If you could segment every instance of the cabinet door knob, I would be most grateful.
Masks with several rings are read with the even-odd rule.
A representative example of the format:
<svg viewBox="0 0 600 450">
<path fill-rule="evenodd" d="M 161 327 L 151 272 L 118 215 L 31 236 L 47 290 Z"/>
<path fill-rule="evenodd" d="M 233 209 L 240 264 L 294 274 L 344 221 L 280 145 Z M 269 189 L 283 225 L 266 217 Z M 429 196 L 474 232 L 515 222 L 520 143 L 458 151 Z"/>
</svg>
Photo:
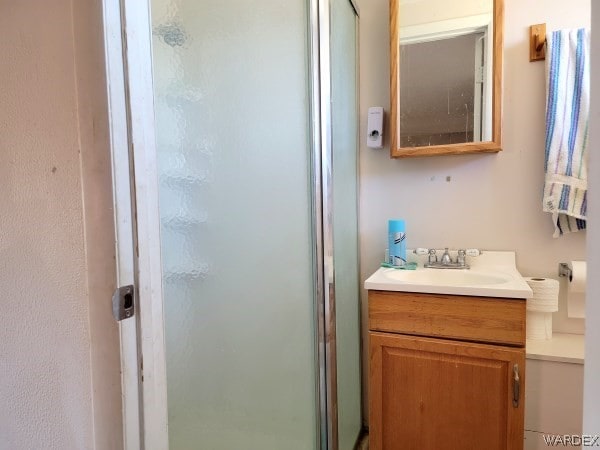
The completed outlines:
<svg viewBox="0 0 600 450">
<path fill-rule="evenodd" d="M 517 363 L 513 367 L 514 378 L 513 381 L 513 407 L 517 408 L 519 405 L 520 389 L 520 385 L 519 368 Z"/>
</svg>

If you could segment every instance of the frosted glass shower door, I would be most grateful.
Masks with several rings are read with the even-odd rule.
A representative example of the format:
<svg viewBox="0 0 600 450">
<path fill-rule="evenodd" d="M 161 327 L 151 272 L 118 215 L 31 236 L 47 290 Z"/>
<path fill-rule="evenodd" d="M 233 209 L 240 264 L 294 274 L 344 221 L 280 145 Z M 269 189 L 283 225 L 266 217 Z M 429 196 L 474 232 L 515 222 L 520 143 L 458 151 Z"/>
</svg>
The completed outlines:
<svg viewBox="0 0 600 450">
<path fill-rule="evenodd" d="M 303 0 L 152 0 L 154 94 L 159 176 L 167 372 L 169 440 L 171 450 L 314 449 L 318 441 L 317 421 L 312 218 L 311 195 L 307 16 L 307 3 Z"/>
<path fill-rule="evenodd" d="M 331 63 L 332 160 L 333 200 L 333 232 L 335 271 L 336 333 L 338 436 L 339 450 L 353 449 L 361 429 L 360 325 L 360 316 L 358 250 L 358 102 L 357 17 L 350 0 L 331 0 L 331 29 L 330 33 Z"/>
</svg>

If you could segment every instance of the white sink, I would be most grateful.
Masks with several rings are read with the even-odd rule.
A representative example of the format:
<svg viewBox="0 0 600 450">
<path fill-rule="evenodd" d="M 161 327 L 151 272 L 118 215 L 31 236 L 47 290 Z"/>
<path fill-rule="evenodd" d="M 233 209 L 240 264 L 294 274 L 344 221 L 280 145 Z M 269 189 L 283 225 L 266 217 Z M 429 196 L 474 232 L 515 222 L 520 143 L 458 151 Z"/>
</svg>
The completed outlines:
<svg viewBox="0 0 600 450">
<path fill-rule="evenodd" d="M 418 283 L 429 285 L 433 285 L 442 284 L 452 286 L 463 286 L 496 285 L 510 282 L 511 278 L 509 275 L 494 273 L 495 274 L 463 269 L 434 269 L 428 268 L 417 270 L 406 270 L 386 269 L 384 272 L 385 276 L 391 279 L 403 282 Z"/>
<path fill-rule="evenodd" d="M 427 257 L 417 257 L 416 255 L 409 257 L 409 261 L 418 262 L 417 270 L 402 270 L 386 268 L 381 268 L 365 281 L 365 288 L 372 290 L 383 290 L 458 295 L 486 296 L 490 297 L 523 298 L 531 297 L 532 291 L 516 268 L 514 252 L 484 252 L 481 256 L 467 259 L 472 269 L 444 269 L 422 268 Z"/>
</svg>

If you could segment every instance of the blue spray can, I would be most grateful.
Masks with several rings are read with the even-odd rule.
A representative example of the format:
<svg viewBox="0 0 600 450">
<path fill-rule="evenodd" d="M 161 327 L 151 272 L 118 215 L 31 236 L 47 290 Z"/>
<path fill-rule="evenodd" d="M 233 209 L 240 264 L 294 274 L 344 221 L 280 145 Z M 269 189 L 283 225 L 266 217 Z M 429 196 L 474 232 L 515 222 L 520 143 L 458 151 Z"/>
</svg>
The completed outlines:
<svg viewBox="0 0 600 450">
<path fill-rule="evenodd" d="M 404 266 L 406 263 L 406 239 L 405 220 L 389 220 L 388 225 L 388 237 L 389 259 L 389 263 L 395 266 Z"/>
</svg>

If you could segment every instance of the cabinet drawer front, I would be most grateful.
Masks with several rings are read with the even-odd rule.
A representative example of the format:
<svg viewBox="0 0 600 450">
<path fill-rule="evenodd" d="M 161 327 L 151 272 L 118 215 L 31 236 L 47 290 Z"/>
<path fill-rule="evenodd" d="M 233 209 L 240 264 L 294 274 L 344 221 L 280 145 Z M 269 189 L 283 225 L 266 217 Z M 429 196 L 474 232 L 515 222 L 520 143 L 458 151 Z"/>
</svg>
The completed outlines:
<svg viewBox="0 0 600 450">
<path fill-rule="evenodd" d="M 520 346 L 525 346 L 525 327 L 526 305 L 524 299 L 512 299 L 412 293 L 381 291 L 369 291 L 369 330 L 374 331 L 381 331 L 424 336 L 428 336 Z"/>
</svg>

